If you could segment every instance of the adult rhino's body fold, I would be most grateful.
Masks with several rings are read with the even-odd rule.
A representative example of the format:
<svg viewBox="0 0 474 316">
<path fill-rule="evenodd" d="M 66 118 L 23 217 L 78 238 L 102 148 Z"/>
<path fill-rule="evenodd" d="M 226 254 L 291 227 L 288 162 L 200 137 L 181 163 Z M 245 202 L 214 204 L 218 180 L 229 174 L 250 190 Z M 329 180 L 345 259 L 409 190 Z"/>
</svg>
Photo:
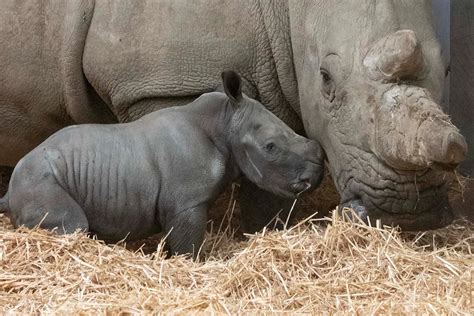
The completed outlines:
<svg viewBox="0 0 474 316">
<path fill-rule="evenodd" d="M 2 73 L 0 77 L 0 165 L 14 166 L 19 159 L 55 131 L 67 125 L 81 123 L 109 123 L 117 121 L 110 110 L 101 100 L 85 79 L 82 70 L 82 57 L 86 40 L 94 9 L 94 1 L 86 0 L 65 2 L 57 1 L 21 1 L 8 0 L 3 3 L 0 12 L 0 36 L 2 43 L 0 47 L 0 69 Z"/>
</svg>

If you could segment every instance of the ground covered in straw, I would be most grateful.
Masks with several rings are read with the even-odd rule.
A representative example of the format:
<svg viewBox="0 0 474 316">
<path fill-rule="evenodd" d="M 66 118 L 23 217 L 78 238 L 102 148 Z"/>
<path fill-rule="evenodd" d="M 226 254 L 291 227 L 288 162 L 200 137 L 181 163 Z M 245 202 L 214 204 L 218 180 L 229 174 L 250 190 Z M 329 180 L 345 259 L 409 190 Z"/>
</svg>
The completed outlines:
<svg viewBox="0 0 474 316">
<path fill-rule="evenodd" d="M 35 312 L 139 312 L 143 311 L 166 312 L 276 312 L 291 311 L 317 313 L 398 313 L 473 314 L 474 228 L 473 223 L 458 221 L 444 229 L 418 235 L 402 234 L 391 228 L 381 229 L 344 221 L 336 216 L 331 219 L 306 220 L 285 231 L 267 231 L 244 238 L 236 238 L 225 217 L 219 233 L 209 233 L 202 251 L 205 261 L 194 262 L 182 257 L 164 258 L 161 244 L 157 245 L 156 240 L 146 241 L 147 246 L 158 250 L 152 253 L 124 245 L 108 245 L 81 234 L 59 236 L 40 230 L 13 230 L 5 217 L 0 217 L 0 312 L 30 313 Z"/>
</svg>

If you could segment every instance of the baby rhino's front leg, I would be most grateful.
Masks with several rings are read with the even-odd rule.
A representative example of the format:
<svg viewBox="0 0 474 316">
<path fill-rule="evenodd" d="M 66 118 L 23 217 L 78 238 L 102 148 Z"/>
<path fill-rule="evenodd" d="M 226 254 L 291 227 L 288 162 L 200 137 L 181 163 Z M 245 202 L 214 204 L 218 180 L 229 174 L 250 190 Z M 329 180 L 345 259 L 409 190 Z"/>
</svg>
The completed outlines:
<svg viewBox="0 0 474 316">
<path fill-rule="evenodd" d="M 191 254 L 195 260 L 196 259 L 200 248 L 203 243 L 207 220 L 207 205 L 200 205 L 195 207 L 189 208 L 170 215 L 166 217 L 165 232 L 168 236 L 166 240 L 169 246 L 172 255 Z"/>
</svg>

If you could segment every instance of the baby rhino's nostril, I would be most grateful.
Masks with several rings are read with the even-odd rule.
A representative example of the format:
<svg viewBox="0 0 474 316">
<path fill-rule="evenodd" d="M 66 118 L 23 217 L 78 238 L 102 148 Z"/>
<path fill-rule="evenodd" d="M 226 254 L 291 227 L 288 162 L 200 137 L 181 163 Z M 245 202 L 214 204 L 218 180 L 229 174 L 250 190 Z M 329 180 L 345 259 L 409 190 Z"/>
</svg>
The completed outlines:
<svg viewBox="0 0 474 316">
<path fill-rule="evenodd" d="M 299 180 L 302 182 L 310 182 L 311 178 L 311 175 L 308 173 L 303 173 L 305 174 L 301 174 L 299 177 Z"/>
</svg>

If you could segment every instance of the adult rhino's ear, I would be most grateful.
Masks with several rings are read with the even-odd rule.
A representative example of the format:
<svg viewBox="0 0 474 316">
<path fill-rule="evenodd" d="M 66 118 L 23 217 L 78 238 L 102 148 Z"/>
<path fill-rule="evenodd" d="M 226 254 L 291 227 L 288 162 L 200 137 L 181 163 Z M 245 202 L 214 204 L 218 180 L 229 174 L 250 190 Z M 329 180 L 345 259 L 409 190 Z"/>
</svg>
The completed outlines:
<svg viewBox="0 0 474 316">
<path fill-rule="evenodd" d="M 242 83 L 241 77 L 234 71 L 225 71 L 221 73 L 222 80 L 222 84 L 225 92 L 228 97 L 234 102 L 239 102 L 242 98 L 242 93 L 241 89 Z"/>
</svg>

